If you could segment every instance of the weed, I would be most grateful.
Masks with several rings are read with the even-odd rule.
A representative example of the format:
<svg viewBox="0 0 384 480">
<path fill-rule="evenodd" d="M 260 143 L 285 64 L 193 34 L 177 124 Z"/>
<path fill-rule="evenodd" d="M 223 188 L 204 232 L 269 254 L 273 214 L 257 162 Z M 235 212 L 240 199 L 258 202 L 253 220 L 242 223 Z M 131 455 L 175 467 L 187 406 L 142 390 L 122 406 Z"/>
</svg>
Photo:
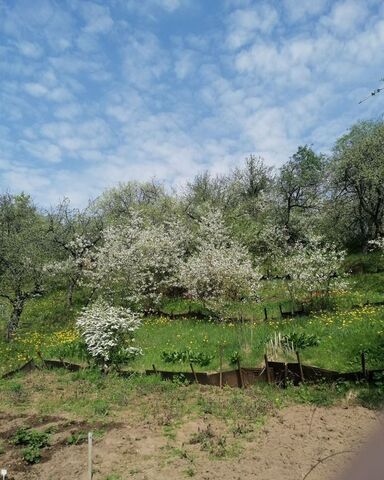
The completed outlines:
<svg viewBox="0 0 384 480">
<path fill-rule="evenodd" d="M 46 432 L 42 432 L 32 429 L 24 427 L 20 427 L 16 432 L 12 440 L 15 445 L 26 446 L 22 451 L 22 457 L 27 463 L 34 464 L 39 462 L 41 458 L 41 449 L 49 445 L 49 434 Z"/>
<path fill-rule="evenodd" d="M 241 360 L 242 362 L 242 356 L 239 351 L 235 350 L 231 355 L 229 361 L 230 365 L 235 366 L 233 365 L 237 365 Z"/>
<path fill-rule="evenodd" d="M 199 366 L 204 367 L 209 365 L 213 361 L 213 356 L 204 352 L 197 352 L 190 350 L 176 350 L 172 351 L 164 351 L 161 353 L 161 357 L 164 362 L 173 364 L 178 363 L 193 363 Z"/>
<path fill-rule="evenodd" d="M 109 405 L 107 401 L 102 399 L 98 399 L 93 402 L 93 410 L 95 414 L 95 415 L 102 416 L 108 416 L 110 411 L 110 409 Z"/>
<path fill-rule="evenodd" d="M 198 432 L 192 434 L 192 435 L 189 442 L 191 444 L 205 444 L 212 439 L 215 435 L 210 424 L 208 424 L 206 428 L 201 430 L 199 428 Z"/>
<path fill-rule="evenodd" d="M 227 456 L 229 454 L 230 450 L 227 445 L 227 438 L 223 435 L 217 436 L 212 429 L 211 425 L 209 423 L 206 428 L 198 431 L 197 433 L 192 434 L 189 444 L 200 444 L 201 450 L 206 451 L 211 455 L 215 457 L 220 458 Z"/>
<path fill-rule="evenodd" d="M 69 445 L 76 445 L 85 442 L 87 438 L 87 433 L 85 432 L 79 431 L 68 436 L 66 440 L 66 443 Z"/>
<path fill-rule="evenodd" d="M 132 476 L 137 474 L 140 473 L 140 470 L 136 468 L 132 468 L 134 469 L 130 469 L 128 473 Z M 120 479 L 115 479 L 118 480 Z"/>
<path fill-rule="evenodd" d="M 191 435 L 190 444 L 200 444 L 201 450 L 206 451 L 214 457 L 221 458 L 226 456 L 229 454 L 229 450 L 227 446 L 227 438 L 223 435 L 218 436 L 214 433 L 210 424 L 208 424 L 206 428 L 198 431 L 198 432 Z"/>
<path fill-rule="evenodd" d="M 195 476 L 196 473 L 194 468 L 190 466 L 185 470 L 185 472 L 183 472 L 187 475 L 185 476 L 191 477 Z"/>
<path fill-rule="evenodd" d="M 254 431 L 254 429 L 252 425 L 248 425 L 244 423 L 237 423 L 237 424 L 233 426 L 231 430 L 233 434 L 234 437 L 244 436 Z"/>
</svg>

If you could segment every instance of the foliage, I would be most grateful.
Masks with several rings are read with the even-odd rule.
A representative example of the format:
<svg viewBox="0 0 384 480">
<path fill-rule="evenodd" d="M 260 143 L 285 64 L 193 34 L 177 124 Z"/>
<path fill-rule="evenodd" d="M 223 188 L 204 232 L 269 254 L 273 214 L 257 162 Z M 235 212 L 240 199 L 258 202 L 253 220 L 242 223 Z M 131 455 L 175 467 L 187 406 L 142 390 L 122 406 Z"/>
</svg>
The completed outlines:
<svg viewBox="0 0 384 480">
<path fill-rule="evenodd" d="M 49 225 L 48 232 L 51 245 L 50 246 L 54 253 L 52 260 L 45 265 L 45 270 L 50 276 L 52 281 L 65 282 L 67 290 L 67 303 L 71 308 L 73 301 L 73 297 L 74 291 L 84 278 L 84 272 L 89 269 L 94 261 L 94 257 L 93 252 L 96 245 L 101 239 L 101 232 L 103 225 L 103 220 L 100 215 L 92 211 L 90 206 L 83 210 L 71 208 L 69 199 L 64 199 L 56 208 L 49 212 L 47 216 Z"/>
<path fill-rule="evenodd" d="M 316 237 L 312 237 L 307 244 L 301 243 L 295 243 L 282 263 L 282 269 L 285 275 L 287 289 L 291 298 L 292 306 L 296 303 L 299 297 L 304 292 L 310 295 L 308 300 L 311 307 L 315 307 L 318 302 L 321 309 L 328 306 L 331 293 L 338 290 L 345 290 L 348 286 L 343 269 L 343 264 L 345 256 L 345 252 L 337 249 L 336 245 L 332 244 L 324 244 L 321 238 Z"/>
<path fill-rule="evenodd" d="M 49 434 L 46 432 L 42 432 L 32 429 L 24 427 L 20 427 L 16 432 L 12 439 L 12 443 L 16 445 L 25 446 L 22 452 L 23 459 L 28 463 L 32 464 L 40 462 L 41 457 L 41 449 L 49 445 Z"/>
<path fill-rule="evenodd" d="M 296 351 L 301 351 L 309 347 L 314 347 L 319 345 L 320 341 L 319 337 L 316 335 L 303 332 L 294 331 L 285 333 L 275 332 L 268 340 L 266 344 L 266 350 L 269 357 L 277 359 L 281 356 L 293 356 Z"/>
<path fill-rule="evenodd" d="M 242 362 L 242 356 L 240 352 L 238 351 L 233 351 L 230 357 L 229 361 L 230 365 L 237 365 L 241 360 Z"/>
<path fill-rule="evenodd" d="M 140 349 L 132 345 L 134 338 L 134 333 L 142 323 L 139 315 L 121 307 L 116 307 L 110 306 L 105 302 L 100 300 L 88 307 L 84 308 L 82 313 L 77 320 L 76 324 L 91 356 L 98 363 L 106 365 L 125 363 L 137 355 L 141 353 Z"/>
<path fill-rule="evenodd" d="M 180 282 L 187 290 L 190 297 L 200 300 L 212 308 L 221 311 L 226 301 L 242 300 L 249 298 L 257 298 L 257 292 L 259 285 L 258 281 L 260 277 L 253 265 L 249 254 L 243 246 L 231 239 L 220 212 L 210 211 L 207 215 L 202 217 L 199 223 L 199 230 L 197 234 L 197 245 L 195 251 L 180 268 Z"/>
<path fill-rule="evenodd" d="M 115 301 L 123 302 L 148 311 L 158 306 L 165 294 L 178 285 L 176 280 L 180 265 L 185 254 L 187 239 L 183 226 L 178 222 L 168 222 L 158 225 L 145 223 L 144 219 L 133 213 L 128 225 L 117 227 L 108 227 L 103 234 L 103 243 L 96 251 L 94 268 L 88 272 L 89 281 L 90 285 Z"/>
<path fill-rule="evenodd" d="M 212 362 L 213 356 L 203 352 L 198 352 L 190 350 L 175 350 L 173 351 L 162 351 L 161 356 L 165 363 L 169 363 L 173 364 L 178 363 L 187 363 L 187 362 L 196 364 L 202 367 L 208 366 Z"/>
<path fill-rule="evenodd" d="M 44 277 L 42 265 L 44 261 L 44 221 L 39 215 L 29 196 L 23 195 L 14 196 L 4 193 L 0 198 L 0 297 L 5 298 L 11 307 L 11 314 L 8 321 L 7 330 L 8 341 L 13 337 L 19 325 L 20 318 L 27 300 L 42 294 Z"/>
<path fill-rule="evenodd" d="M 317 335 L 307 333 L 303 331 L 301 332 L 297 332 L 293 331 L 286 334 L 282 336 L 282 344 L 287 346 L 291 344 L 294 350 L 302 350 L 308 347 L 319 346 L 320 340 Z"/>
<path fill-rule="evenodd" d="M 349 132 L 343 136 L 336 142 L 331 169 L 332 175 L 332 183 L 334 191 L 331 221 L 335 222 L 337 214 L 338 223 L 343 227 L 350 243 L 354 242 L 361 247 L 365 247 L 368 241 L 376 239 L 384 234 L 384 185 L 382 180 L 384 176 L 384 121 L 365 121 L 352 126 Z"/>
<path fill-rule="evenodd" d="M 308 218 L 308 213 L 312 213 L 321 207 L 321 199 L 324 186 L 324 173 L 326 165 L 324 156 L 316 154 L 311 147 L 306 145 L 299 147 L 296 153 L 291 157 L 289 161 L 282 166 L 277 184 L 279 194 L 281 197 L 282 203 L 281 208 L 283 212 L 283 218 L 284 224 L 291 238 L 296 240 L 300 236 L 302 227 L 298 221 L 294 223 L 292 216 L 298 210 L 305 214 L 304 218 Z"/>
</svg>

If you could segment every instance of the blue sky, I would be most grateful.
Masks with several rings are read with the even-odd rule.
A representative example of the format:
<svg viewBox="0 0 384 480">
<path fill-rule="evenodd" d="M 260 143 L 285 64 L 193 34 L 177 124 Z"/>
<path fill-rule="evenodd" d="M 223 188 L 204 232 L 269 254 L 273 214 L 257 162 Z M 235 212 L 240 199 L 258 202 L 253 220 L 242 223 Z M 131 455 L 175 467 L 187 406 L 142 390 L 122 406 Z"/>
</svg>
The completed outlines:
<svg viewBox="0 0 384 480">
<path fill-rule="evenodd" d="M 354 122 L 382 116 L 384 96 L 372 98 L 360 105 L 358 101 L 379 85 L 384 73 L 384 3 L 376 0 L 282 0 L 278 1 L 216 0 L 0 0 L 0 189 L 13 192 L 27 191 L 42 205 L 48 206 L 68 195 L 76 205 L 83 205 L 107 188 L 123 181 L 158 179 L 171 186 L 183 185 L 197 173 L 207 169 L 214 173 L 225 172 L 238 165 L 251 153 L 262 156 L 268 164 L 278 167 L 292 155 L 299 144 L 310 143 L 319 151 L 327 152 L 337 138 Z"/>
</svg>

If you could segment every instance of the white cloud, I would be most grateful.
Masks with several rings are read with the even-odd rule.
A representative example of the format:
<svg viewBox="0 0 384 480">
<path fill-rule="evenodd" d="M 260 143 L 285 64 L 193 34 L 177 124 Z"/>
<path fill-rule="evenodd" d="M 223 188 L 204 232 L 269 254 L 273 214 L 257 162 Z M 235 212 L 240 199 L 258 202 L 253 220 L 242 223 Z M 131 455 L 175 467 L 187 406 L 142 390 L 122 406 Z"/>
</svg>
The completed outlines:
<svg viewBox="0 0 384 480">
<path fill-rule="evenodd" d="M 356 27 L 363 23 L 368 14 L 368 10 L 366 6 L 363 2 L 356 0 L 347 0 L 343 1 L 340 1 L 334 4 L 332 9 L 329 15 L 322 18 L 321 23 L 337 34 L 354 36 L 356 29 Z"/>
<path fill-rule="evenodd" d="M 123 48 L 123 70 L 125 78 L 133 84 L 136 88 L 145 89 L 151 84 L 155 85 L 163 74 L 170 68 L 170 64 L 169 55 L 166 50 L 162 48 L 155 34 L 138 32 L 134 35 L 130 35 L 127 40 L 126 44 Z"/>
<path fill-rule="evenodd" d="M 108 7 L 91 2 L 81 2 L 82 12 L 83 16 L 86 21 L 86 24 L 83 30 L 87 33 L 96 34 L 100 34 L 107 33 L 112 27 L 114 22 L 111 17 L 109 8 Z"/>
<path fill-rule="evenodd" d="M 24 85 L 24 90 L 29 94 L 34 97 L 43 97 L 49 100 L 57 102 L 61 102 L 66 101 L 71 99 L 72 97 L 71 93 L 64 87 L 58 87 L 51 89 L 41 83 L 35 82 L 29 82 Z"/>
<path fill-rule="evenodd" d="M 192 73 L 196 69 L 196 64 L 195 53 L 191 50 L 186 49 L 182 49 L 178 54 L 175 63 L 174 68 L 176 75 L 178 79 L 182 80 Z"/>
<path fill-rule="evenodd" d="M 74 103 L 70 104 L 67 104 L 59 107 L 55 110 L 54 114 L 57 118 L 65 120 L 69 120 L 73 119 L 78 116 L 82 113 L 82 109 L 81 105 Z"/>
<path fill-rule="evenodd" d="M 37 97 L 46 96 L 48 92 L 48 88 L 43 85 L 39 83 L 29 82 L 24 85 L 24 88 L 26 92 L 33 96 Z"/>
<path fill-rule="evenodd" d="M 34 43 L 25 41 L 21 42 L 19 42 L 17 46 L 20 51 L 24 56 L 36 59 L 41 57 L 43 53 L 43 52 L 42 48 L 38 45 Z"/>
<path fill-rule="evenodd" d="M 229 31 L 227 41 L 229 48 L 233 49 L 237 49 L 247 44 L 255 38 L 258 33 L 266 34 L 270 34 L 273 29 L 278 23 L 278 13 L 273 7 L 267 4 L 260 3 L 248 8 L 235 10 L 234 12 L 229 15 L 228 21 Z"/>
<path fill-rule="evenodd" d="M 23 141 L 22 144 L 25 150 L 32 154 L 36 159 L 45 161 L 51 163 L 57 163 L 61 162 L 62 158 L 62 152 L 60 148 L 56 145 L 48 142 L 40 141 Z"/>
<path fill-rule="evenodd" d="M 290 21 L 301 21 L 309 17 L 312 17 L 323 13 L 329 4 L 330 0 L 299 0 L 301 1 L 293 0 L 283 0 L 283 4 L 286 12 Z"/>
</svg>

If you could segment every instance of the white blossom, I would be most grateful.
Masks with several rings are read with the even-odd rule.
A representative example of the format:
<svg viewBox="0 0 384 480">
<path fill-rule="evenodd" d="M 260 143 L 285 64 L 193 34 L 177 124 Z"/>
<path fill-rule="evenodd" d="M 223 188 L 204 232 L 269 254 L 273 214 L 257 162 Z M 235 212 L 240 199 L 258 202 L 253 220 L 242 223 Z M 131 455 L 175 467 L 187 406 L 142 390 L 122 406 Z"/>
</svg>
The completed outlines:
<svg viewBox="0 0 384 480">
<path fill-rule="evenodd" d="M 197 246 L 195 251 L 180 268 L 180 282 L 187 290 L 189 295 L 204 302 L 224 302 L 230 300 L 240 301 L 249 298 L 256 298 L 260 276 L 257 270 L 253 267 L 250 255 L 246 248 L 231 238 L 220 213 L 216 212 L 211 212 L 201 219 L 197 236 Z"/>
<path fill-rule="evenodd" d="M 82 313 L 76 322 L 78 328 L 90 355 L 100 363 L 108 364 L 115 361 L 118 354 L 126 359 L 131 358 L 141 353 L 140 349 L 129 344 L 134 340 L 134 332 L 138 329 L 141 324 L 141 319 L 139 315 L 126 308 L 110 306 L 104 300 L 100 300 L 90 306 L 83 309 Z"/>
<path fill-rule="evenodd" d="M 129 225 L 117 227 L 110 227 L 103 232 L 103 245 L 96 250 L 95 261 L 95 268 L 88 272 L 88 279 L 93 286 L 113 298 L 119 297 L 124 301 L 147 310 L 156 306 L 172 287 L 176 287 L 179 269 L 185 255 L 188 235 L 182 225 L 177 222 L 171 222 L 158 225 L 146 225 L 141 217 L 134 214 Z"/>
<path fill-rule="evenodd" d="M 51 275 L 64 275 L 68 276 L 77 284 L 83 277 L 86 270 L 90 269 L 94 260 L 92 249 L 94 245 L 84 235 L 78 235 L 72 240 L 65 245 L 65 248 L 68 253 L 68 257 L 66 259 L 59 261 L 54 261 L 44 266 L 44 271 Z"/>
<path fill-rule="evenodd" d="M 369 241 L 369 244 L 374 248 L 376 248 L 380 250 L 384 253 L 384 237 L 381 237 L 374 240 Z"/>
<path fill-rule="evenodd" d="M 343 270 L 343 264 L 345 257 L 345 251 L 338 250 L 335 244 L 323 244 L 321 238 L 317 237 L 313 237 L 307 244 L 297 243 L 289 249 L 285 258 L 282 263 L 282 268 L 286 277 L 286 284 L 292 301 L 294 301 L 300 293 L 309 293 L 311 298 L 316 296 L 326 301 L 329 297 L 330 293 L 335 290 L 344 290 L 348 288 L 348 284 L 345 279 L 346 275 Z"/>
</svg>

